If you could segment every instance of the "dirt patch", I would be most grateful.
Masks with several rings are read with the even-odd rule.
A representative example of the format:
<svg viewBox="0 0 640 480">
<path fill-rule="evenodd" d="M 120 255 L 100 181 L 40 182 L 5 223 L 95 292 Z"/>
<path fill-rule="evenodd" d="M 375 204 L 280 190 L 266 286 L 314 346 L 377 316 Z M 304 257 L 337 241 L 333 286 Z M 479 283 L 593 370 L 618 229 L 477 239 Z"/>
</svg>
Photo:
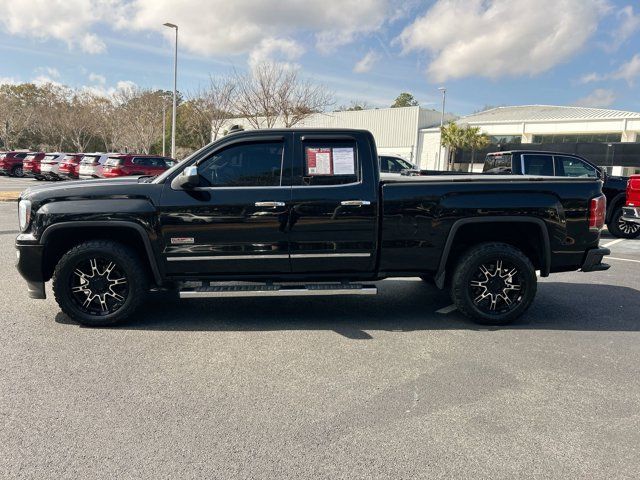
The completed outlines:
<svg viewBox="0 0 640 480">
<path fill-rule="evenodd" d="M 0 192 L 0 201 L 8 202 L 12 201 L 16 201 L 19 197 L 21 192 L 19 191 L 2 191 L 4 192 Z"/>
</svg>

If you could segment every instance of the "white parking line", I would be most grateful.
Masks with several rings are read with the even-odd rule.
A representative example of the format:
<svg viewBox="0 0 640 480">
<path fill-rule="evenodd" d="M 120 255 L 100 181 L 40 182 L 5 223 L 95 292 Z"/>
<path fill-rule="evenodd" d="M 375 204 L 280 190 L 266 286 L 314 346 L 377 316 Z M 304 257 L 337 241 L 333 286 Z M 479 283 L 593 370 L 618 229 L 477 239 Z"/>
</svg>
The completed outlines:
<svg viewBox="0 0 640 480">
<path fill-rule="evenodd" d="M 612 257 L 610 256 L 606 256 L 605 259 L 610 260 L 625 261 L 627 262 L 640 263 L 640 260 L 627 259 L 623 258 Z"/>
<path fill-rule="evenodd" d="M 457 307 L 453 304 L 435 311 L 437 312 L 436 313 L 444 314 L 448 314 L 458 309 L 457 308 Z"/>
<path fill-rule="evenodd" d="M 603 248 L 606 248 L 624 241 L 626 239 L 617 239 L 602 245 Z"/>
</svg>

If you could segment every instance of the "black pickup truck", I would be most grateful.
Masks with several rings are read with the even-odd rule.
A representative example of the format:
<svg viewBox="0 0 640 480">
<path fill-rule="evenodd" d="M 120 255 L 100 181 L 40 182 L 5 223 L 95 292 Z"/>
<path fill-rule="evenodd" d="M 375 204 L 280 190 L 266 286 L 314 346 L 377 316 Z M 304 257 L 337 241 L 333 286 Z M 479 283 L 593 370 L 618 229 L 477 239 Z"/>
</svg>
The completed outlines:
<svg viewBox="0 0 640 480">
<path fill-rule="evenodd" d="M 231 134 L 209 145 L 157 177 L 128 177 L 110 180 L 90 180 L 25 190 L 19 201 L 18 269 L 26 280 L 31 298 L 45 298 L 45 282 L 52 280 L 54 295 L 62 311 L 84 325 L 105 326 L 130 317 L 151 289 L 172 289 L 182 298 L 308 295 L 365 295 L 377 293 L 371 282 L 388 277 L 419 276 L 441 288 L 449 288 L 457 309 L 479 322 L 502 325 L 520 316 L 530 305 L 536 292 L 538 270 L 541 276 L 564 271 L 595 271 L 609 268 L 601 259 L 610 252 L 598 246 L 606 206 L 600 179 L 497 176 L 384 177 L 379 174 L 377 149 L 372 134 L 361 130 L 316 129 L 312 130 L 261 130 Z"/>
<path fill-rule="evenodd" d="M 623 209 L 625 202 L 628 178 L 610 175 L 603 169 L 591 163 L 587 160 L 577 155 L 556 152 L 542 151 L 512 150 L 513 151 L 495 152 L 487 154 L 483 169 L 483 173 L 548 176 L 559 176 L 589 178 L 600 178 L 603 182 L 603 192 L 607 199 L 607 209 L 605 221 L 609 231 L 613 235 L 620 238 L 637 238 L 640 234 L 640 225 L 623 219 Z"/>
</svg>

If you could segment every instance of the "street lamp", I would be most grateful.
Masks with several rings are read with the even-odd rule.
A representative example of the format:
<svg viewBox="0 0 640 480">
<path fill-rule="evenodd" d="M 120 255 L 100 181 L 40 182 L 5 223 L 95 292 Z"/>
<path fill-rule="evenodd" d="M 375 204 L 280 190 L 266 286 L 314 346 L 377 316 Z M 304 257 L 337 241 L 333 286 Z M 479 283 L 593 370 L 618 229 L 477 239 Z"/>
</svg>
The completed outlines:
<svg viewBox="0 0 640 480">
<path fill-rule="evenodd" d="M 163 24 L 164 26 L 175 29 L 175 39 L 174 62 L 174 74 L 173 97 L 172 125 L 171 138 L 171 157 L 175 159 L 176 157 L 175 145 L 176 125 L 177 103 L 177 60 L 178 38 L 178 26 L 174 24 L 168 22 Z"/>
<path fill-rule="evenodd" d="M 439 87 L 438 90 L 442 92 L 442 107 L 440 123 L 440 139 L 438 157 L 438 163 L 440 167 L 442 153 L 442 129 L 444 125 L 445 106 L 446 98 L 446 87 Z M 446 166 L 446 170 L 448 170 L 448 163 Z"/>
</svg>

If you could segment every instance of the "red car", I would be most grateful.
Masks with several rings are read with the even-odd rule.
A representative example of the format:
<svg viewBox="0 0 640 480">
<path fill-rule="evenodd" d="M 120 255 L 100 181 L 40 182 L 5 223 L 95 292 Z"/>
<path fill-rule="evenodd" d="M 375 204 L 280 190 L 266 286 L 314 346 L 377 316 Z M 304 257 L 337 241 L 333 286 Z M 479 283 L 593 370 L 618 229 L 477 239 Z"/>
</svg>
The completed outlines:
<svg viewBox="0 0 640 480">
<path fill-rule="evenodd" d="M 623 220 L 636 223 L 640 223 L 640 175 L 632 175 L 628 180 L 626 192 L 626 205 L 623 209 Z"/>
<path fill-rule="evenodd" d="M 8 175 L 16 177 L 23 177 L 23 159 L 32 152 L 26 151 L 10 151 L 8 152 L 3 152 L 0 156 L 0 175 Z"/>
<path fill-rule="evenodd" d="M 22 168 L 24 177 L 30 177 L 35 178 L 38 180 L 44 180 L 45 178 L 41 172 L 41 161 L 45 156 L 45 152 L 33 152 L 28 154 L 24 158 Z"/>
<path fill-rule="evenodd" d="M 58 172 L 58 176 L 64 179 L 79 179 L 79 165 L 84 155 L 82 154 L 67 154 L 59 164 Z"/>
<path fill-rule="evenodd" d="M 104 165 L 102 174 L 105 178 L 125 176 L 146 175 L 158 175 L 174 164 L 174 159 L 153 155 L 119 154 L 117 155 L 110 155 Z"/>
</svg>

